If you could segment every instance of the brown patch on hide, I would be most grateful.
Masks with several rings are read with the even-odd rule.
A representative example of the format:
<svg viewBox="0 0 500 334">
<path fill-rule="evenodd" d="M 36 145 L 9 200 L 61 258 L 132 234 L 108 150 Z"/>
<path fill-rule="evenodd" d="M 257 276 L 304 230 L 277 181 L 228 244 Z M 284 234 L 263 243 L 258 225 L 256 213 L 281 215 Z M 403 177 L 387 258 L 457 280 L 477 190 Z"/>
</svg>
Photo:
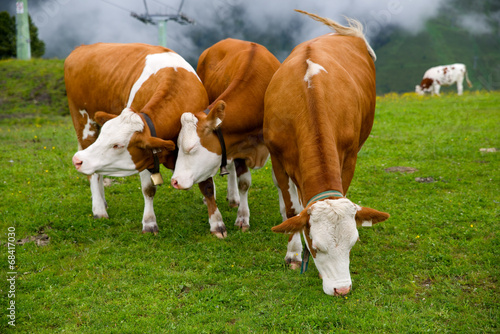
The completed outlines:
<svg viewBox="0 0 500 334">
<path fill-rule="evenodd" d="M 317 251 L 312 247 L 312 239 L 309 237 L 310 233 L 310 226 L 311 225 L 307 224 L 305 229 L 305 233 L 304 234 L 306 238 L 306 242 L 307 242 L 309 247 L 308 247 L 313 258 L 316 258 Z"/>
<path fill-rule="evenodd" d="M 428 78 L 424 78 L 421 82 L 420 86 L 421 86 L 422 89 L 426 89 L 432 86 L 433 82 L 433 79 Z"/>
</svg>

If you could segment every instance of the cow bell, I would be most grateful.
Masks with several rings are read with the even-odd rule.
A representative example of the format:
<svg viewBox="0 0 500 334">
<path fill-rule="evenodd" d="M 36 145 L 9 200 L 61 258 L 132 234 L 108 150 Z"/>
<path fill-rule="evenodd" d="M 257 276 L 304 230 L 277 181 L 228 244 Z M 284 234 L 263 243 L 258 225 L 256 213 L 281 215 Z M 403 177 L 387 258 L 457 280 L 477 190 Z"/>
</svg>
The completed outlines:
<svg viewBox="0 0 500 334">
<path fill-rule="evenodd" d="M 221 166 L 220 171 L 220 176 L 224 176 L 229 174 L 228 170 L 227 170 L 226 166 Z"/>
<path fill-rule="evenodd" d="M 162 185 L 164 182 L 161 173 L 158 172 L 151 175 L 151 180 L 153 184 L 153 185 L 157 186 L 158 185 Z"/>
</svg>

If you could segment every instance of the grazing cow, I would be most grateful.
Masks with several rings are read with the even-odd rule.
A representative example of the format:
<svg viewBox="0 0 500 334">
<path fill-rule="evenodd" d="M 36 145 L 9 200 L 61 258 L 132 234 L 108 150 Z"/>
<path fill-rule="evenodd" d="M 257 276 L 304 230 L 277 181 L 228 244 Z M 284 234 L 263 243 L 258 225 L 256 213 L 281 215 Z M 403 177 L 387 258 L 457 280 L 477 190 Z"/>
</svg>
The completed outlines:
<svg viewBox="0 0 500 334">
<path fill-rule="evenodd" d="M 348 18 L 349 27 L 345 27 L 331 20 L 297 10 L 325 24 L 336 32 L 321 36 L 298 45 L 285 60 L 273 77 L 265 94 L 264 139 L 270 151 L 275 183 L 279 189 L 280 207 L 284 222 L 272 228 L 274 232 L 291 233 L 285 260 L 295 266 L 301 263 L 302 244 L 300 238 L 301 231 L 307 244 L 304 255 L 312 254 L 314 261 L 323 280 L 323 291 L 329 295 L 344 295 L 350 291 L 352 285 L 349 270 L 349 253 L 358 238 L 357 225 L 369 225 L 386 220 L 390 215 L 371 209 L 358 206 L 345 197 L 353 176 L 358 152 L 369 135 L 373 123 L 376 97 L 375 86 L 375 54 L 364 37 L 361 23 Z"/>
<path fill-rule="evenodd" d="M 65 60 L 65 80 L 69 106 L 79 145 L 79 150 L 73 157 L 73 163 L 78 171 L 89 176 L 92 198 L 92 210 L 95 218 L 107 218 L 107 204 L 104 197 L 103 175 L 124 176 L 140 173 L 141 182 L 145 205 L 142 223 L 144 232 L 157 232 L 158 228 L 153 207 L 153 200 L 156 190 L 156 183 L 152 182 L 151 175 L 158 172 L 160 163 L 173 170 L 175 162 L 175 143 L 180 129 L 180 117 L 185 112 L 195 112 L 206 109 L 208 102 L 206 91 L 194 70 L 180 55 L 166 48 L 141 44 L 98 44 L 81 46 L 74 50 Z M 200 188 L 204 194 L 210 211 L 210 206 L 215 206 L 215 197 L 204 189 L 211 189 L 207 184 L 200 184 Z"/>
<path fill-rule="evenodd" d="M 415 86 L 415 92 L 420 95 L 424 95 L 425 92 L 429 92 L 433 95 L 440 95 L 439 93 L 441 86 L 449 86 L 455 83 L 457 84 L 457 91 L 458 95 L 463 95 L 463 83 L 464 77 L 470 89 L 473 85 L 469 80 L 466 67 L 464 64 L 457 63 L 455 64 L 432 67 L 426 71 L 420 84 Z"/>
<path fill-rule="evenodd" d="M 272 76 L 279 66 L 279 61 L 264 47 L 258 44 L 234 39 L 227 39 L 217 43 L 203 52 L 198 63 L 197 71 L 207 91 L 212 110 L 207 114 L 203 112 L 194 113 L 190 112 L 183 114 L 181 118 L 182 126 L 178 140 L 179 151 L 174 173 L 171 180 L 172 186 L 178 189 L 188 189 L 194 184 L 214 175 L 221 164 L 221 158 L 229 160 L 228 169 L 237 172 L 229 174 L 228 185 L 228 199 L 231 206 L 239 206 L 236 223 L 245 232 L 249 227 L 249 211 L 247 193 L 252 180 L 248 168 L 261 168 L 269 158 L 269 153 L 263 141 L 262 127 L 265 90 Z M 210 224 L 217 223 L 224 236 L 226 235 L 225 228 L 219 213 Z M 236 189 L 236 182 L 240 194 L 230 189 Z M 225 100 L 225 110 L 222 103 L 221 99 Z"/>
</svg>

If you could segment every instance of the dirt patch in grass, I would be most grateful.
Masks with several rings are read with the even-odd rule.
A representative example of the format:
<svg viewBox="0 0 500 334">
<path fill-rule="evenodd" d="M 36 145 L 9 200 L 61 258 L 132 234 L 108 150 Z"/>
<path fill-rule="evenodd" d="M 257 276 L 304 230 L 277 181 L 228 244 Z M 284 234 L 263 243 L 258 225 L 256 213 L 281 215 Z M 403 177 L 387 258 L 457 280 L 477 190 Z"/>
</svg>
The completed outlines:
<svg viewBox="0 0 500 334">
<path fill-rule="evenodd" d="M 432 177 L 418 177 L 414 179 L 416 180 L 414 181 L 421 183 L 432 183 L 437 181 Z"/>
<path fill-rule="evenodd" d="M 46 234 L 42 233 L 44 234 L 39 234 L 35 236 L 31 236 L 21 239 L 17 240 L 16 244 L 21 245 L 34 241 L 37 246 L 44 246 L 48 245 L 50 241 L 50 237 Z"/>
<path fill-rule="evenodd" d="M 480 148 L 479 151 L 482 152 L 488 153 L 492 153 L 500 151 L 499 149 L 495 148 Z"/>
<path fill-rule="evenodd" d="M 397 166 L 395 167 L 390 167 L 385 169 L 386 172 L 394 172 L 409 173 L 413 173 L 417 171 L 418 171 L 418 169 L 410 167 Z"/>
</svg>

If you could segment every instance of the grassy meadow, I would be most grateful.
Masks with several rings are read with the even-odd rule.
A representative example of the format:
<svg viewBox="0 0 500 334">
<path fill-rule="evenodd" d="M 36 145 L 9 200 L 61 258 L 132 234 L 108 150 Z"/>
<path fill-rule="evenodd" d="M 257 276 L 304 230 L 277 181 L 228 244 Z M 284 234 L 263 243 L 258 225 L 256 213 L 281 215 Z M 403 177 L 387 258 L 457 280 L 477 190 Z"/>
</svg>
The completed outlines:
<svg viewBox="0 0 500 334">
<path fill-rule="evenodd" d="M 325 295 L 314 264 L 303 274 L 290 270 L 284 264 L 287 236 L 271 233 L 271 227 L 281 222 L 276 191 L 272 182 L 270 164 L 254 173 L 249 196 L 251 227 L 245 234 L 233 227 L 237 212 L 226 203 L 226 179 L 216 176 L 218 204 L 228 229 L 228 238 L 220 240 L 210 235 L 207 213 L 199 190 L 178 191 L 166 185 L 159 188 L 155 200 L 155 209 L 160 230 L 158 235 L 141 235 L 143 202 L 139 177 L 113 178 L 106 191 L 110 219 L 92 219 L 89 181 L 73 169 L 71 162 L 77 143 L 69 116 L 46 107 L 18 106 L 21 118 L 0 105 L 0 267 L 4 273 L 0 283 L 1 333 L 386 333 L 499 333 L 499 258 L 500 152 L 482 152 L 481 148 L 500 148 L 500 93 L 468 92 L 460 97 L 450 93 L 440 97 L 389 94 L 378 98 L 375 122 L 372 133 L 359 155 L 356 173 L 347 197 L 356 203 L 390 213 L 390 220 L 369 228 L 360 229 L 360 240 L 351 251 L 352 292 L 343 298 Z M 15 228 L 15 269 L 9 269 L 8 234 Z M 7 309 L 13 299 L 15 303 L 15 328 L 8 324 Z M 6 278 L 11 270 L 16 272 L 15 297 L 8 297 L 12 287 Z M 164 179 L 169 180 L 172 173 L 162 168 Z"/>
</svg>

